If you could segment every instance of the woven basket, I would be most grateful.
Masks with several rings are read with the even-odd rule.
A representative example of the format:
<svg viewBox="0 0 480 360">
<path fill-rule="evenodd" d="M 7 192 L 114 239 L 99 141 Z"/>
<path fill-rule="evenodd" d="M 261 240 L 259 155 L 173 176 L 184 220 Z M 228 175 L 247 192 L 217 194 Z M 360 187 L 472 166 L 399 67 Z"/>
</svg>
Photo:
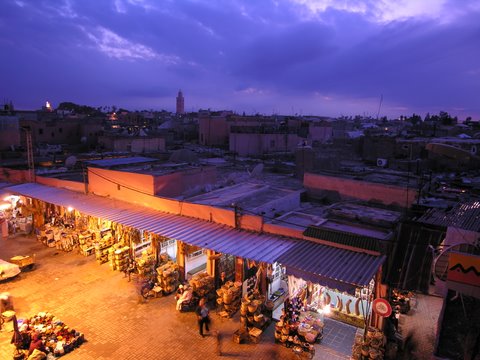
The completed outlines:
<svg viewBox="0 0 480 360">
<path fill-rule="evenodd" d="M 226 304 L 231 304 L 232 300 L 233 302 L 233 297 L 231 292 L 224 292 L 223 297 L 223 302 Z"/>
</svg>

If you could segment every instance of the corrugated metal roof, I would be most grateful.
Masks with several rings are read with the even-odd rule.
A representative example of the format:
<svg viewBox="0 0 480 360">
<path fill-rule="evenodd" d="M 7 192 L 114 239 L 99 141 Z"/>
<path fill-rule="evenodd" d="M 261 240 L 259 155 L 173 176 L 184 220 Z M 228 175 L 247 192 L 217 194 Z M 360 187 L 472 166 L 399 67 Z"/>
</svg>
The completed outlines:
<svg viewBox="0 0 480 360">
<path fill-rule="evenodd" d="M 378 244 L 379 239 L 361 235 L 337 231 L 323 228 L 315 226 L 309 226 L 303 233 L 304 236 L 332 242 L 353 247 L 374 251 L 380 251 L 379 242 Z"/>
<path fill-rule="evenodd" d="M 84 161 L 88 164 L 96 165 L 97 166 L 104 167 L 124 165 L 135 164 L 140 163 L 157 161 L 158 159 L 153 158 L 141 157 L 125 157 L 121 158 L 116 158 L 96 160 L 90 160 Z"/>
<path fill-rule="evenodd" d="M 66 207 L 70 206 L 82 213 L 112 221 L 139 229 L 144 230 L 174 239 L 183 241 L 189 244 L 249 259 L 271 263 L 277 261 L 278 257 L 284 253 L 293 246 L 295 242 L 288 239 L 233 229 L 227 226 L 196 219 L 166 213 L 116 200 L 93 195 L 88 195 L 59 188 L 50 187 L 34 183 L 27 183 L 6 188 L 6 190 L 29 197 L 35 198 L 50 203 Z"/>
<path fill-rule="evenodd" d="M 450 226 L 465 230 L 480 232 L 480 201 L 469 201 L 471 202 L 460 203 L 449 210 L 441 209 L 430 209 L 423 215 L 417 219 L 418 222 L 433 225 L 448 227 Z"/>
<path fill-rule="evenodd" d="M 357 287 L 363 287 L 369 283 L 385 260 L 385 256 L 376 256 L 358 252 L 337 248 L 308 241 L 300 241 L 280 257 L 278 261 L 287 268 L 287 273 L 296 274 L 311 274 L 309 280 L 317 282 L 344 291 L 349 291 Z"/>
</svg>

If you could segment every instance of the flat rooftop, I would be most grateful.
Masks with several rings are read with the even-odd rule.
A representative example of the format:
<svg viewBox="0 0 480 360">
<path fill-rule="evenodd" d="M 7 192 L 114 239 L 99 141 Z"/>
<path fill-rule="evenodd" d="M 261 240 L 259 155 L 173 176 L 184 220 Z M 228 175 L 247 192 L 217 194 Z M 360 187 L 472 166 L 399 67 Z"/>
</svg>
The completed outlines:
<svg viewBox="0 0 480 360">
<path fill-rule="evenodd" d="M 118 166 L 136 164 L 143 163 L 159 161 L 155 158 L 141 157 L 120 157 L 118 158 L 114 158 L 95 160 L 86 160 L 85 163 L 96 166 L 101 167 L 105 167 Z"/>
<path fill-rule="evenodd" d="M 326 220 L 320 216 L 295 211 L 284 214 L 281 216 L 270 221 L 269 223 L 278 225 L 303 231 L 309 226 L 314 225 L 318 225 Z"/>
<path fill-rule="evenodd" d="M 216 206 L 231 206 L 235 204 L 241 208 L 246 209 L 253 210 L 271 201 L 279 199 L 292 193 L 292 191 L 278 188 L 274 188 L 265 184 L 246 182 L 211 191 L 204 194 L 191 197 L 186 199 L 187 201 L 195 203 Z"/>
<path fill-rule="evenodd" d="M 366 167 L 355 167 L 353 172 L 319 171 L 313 173 L 315 174 L 329 176 L 333 177 L 344 178 L 375 183 L 380 183 L 384 185 L 388 185 L 405 187 L 409 187 L 416 190 L 418 186 L 416 177 L 413 172 L 408 172 L 389 169 L 383 169 L 365 166 Z"/>
<path fill-rule="evenodd" d="M 388 240 L 391 235 L 391 231 L 382 230 L 382 229 L 363 226 L 361 224 L 347 223 L 340 222 L 333 220 L 328 219 L 324 222 L 318 226 L 319 228 L 341 232 L 345 232 L 358 235 L 365 236 L 381 240 Z"/>
</svg>

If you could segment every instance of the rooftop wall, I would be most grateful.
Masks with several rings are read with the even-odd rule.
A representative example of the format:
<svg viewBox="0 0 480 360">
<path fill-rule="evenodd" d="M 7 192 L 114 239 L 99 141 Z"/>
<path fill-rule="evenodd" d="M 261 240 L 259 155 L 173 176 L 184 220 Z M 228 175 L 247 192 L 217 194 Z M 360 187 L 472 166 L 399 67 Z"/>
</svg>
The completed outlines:
<svg viewBox="0 0 480 360">
<path fill-rule="evenodd" d="M 85 184 L 82 182 L 73 181 L 53 178 L 47 177 L 42 177 L 37 175 L 36 177 L 36 181 L 37 183 L 49 186 L 68 189 L 69 190 L 80 192 L 85 192 Z"/>
<path fill-rule="evenodd" d="M 151 175 L 142 174 L 120 171 L 88 167 L 88 179 L 89 183 L 88 187 L 89 191 L 102 196 L 108 196 L 131 202 L 130 199 L 134 200 L 139 194 L 143 194 L 154 195 L 154 177 Z"/>
<path fill-rule="evenodd" d="M 375 202 L 379 202 L 386 205 L 393 205 L 401 207 L 410 207 L 417 197 L 418 192 L 417 189 L 364 181 L 346 178 L 329 176 L 320 174 L 304 173 L 304 186 L 307 190 L 308 194 L 314 197 L 321 195 L 325 191 L 333 191 L 338 193 L 342 196 Z"/>
<path fill-rule="evenodd" d="M 177 197 L 182 195 L 186 191 L 199 186 L 204 186 L 208 184 L 214 184 L 217 179 L 216 167 L 202 167 L 200 168 L 194 168 L 163 175 L 155 177 L 154 182 L 154 191 L 155 195 L 169 197 Z"/>
<path fill-rule="evenodd" d="M 0 167 L 0 180 L 13 183 L 21 183 L 28 182 L 29 180 L 29 174 L 28 170 L 20 170 L 12 169 L 4 167 Z"/>
</svg>

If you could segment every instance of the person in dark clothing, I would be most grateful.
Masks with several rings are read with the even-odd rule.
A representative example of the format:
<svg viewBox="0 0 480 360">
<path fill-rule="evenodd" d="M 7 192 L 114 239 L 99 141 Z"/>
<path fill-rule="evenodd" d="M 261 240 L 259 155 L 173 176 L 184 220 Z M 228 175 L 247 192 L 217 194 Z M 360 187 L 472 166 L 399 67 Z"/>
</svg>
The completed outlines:
<svg viewBox="0 0 480 360">
<path fill-rule="evenodd" d="M 44 344 L 41 338 L 40 334 L 35 334 L 30 344 L 29 351 L 29 355 L 31 355 L 35 349 L 36 349 L 45 353 L 46 353 L 46 349 Z"/>
<path fill-rule="evenodd" d="M 203 330 L 203 326 L 205 323 L 205 327 L 206 331 L 209 331 L 209 325 L 210 321 L 209 314 L 209 310 L 205 303 L 206 303 L 205 298 L 201 298 L 203 299 L 200 299 L 199 304 L 195 311 L 197 316 L 199 328 L 199 332 L 202 337 L 204 337 Z"/>
<path fill-rule="evenodd" d="M 135 261 L 134 261 L 130 259 L 129 258 L 127 266 L 125 267 L 124 274 L 125 274 L 124 277 L 128 277 L 128 282 L 132 281 L 131 280 L 131 276 L 135 271 Z"/>
<path fill-rule="evenodd" d="M 226 273 L 222 271 L 220 274 L 220 276 L 218 280 L 218 284 L 217 288 L 220 288 L 227 282 Z"/>
</svg>

